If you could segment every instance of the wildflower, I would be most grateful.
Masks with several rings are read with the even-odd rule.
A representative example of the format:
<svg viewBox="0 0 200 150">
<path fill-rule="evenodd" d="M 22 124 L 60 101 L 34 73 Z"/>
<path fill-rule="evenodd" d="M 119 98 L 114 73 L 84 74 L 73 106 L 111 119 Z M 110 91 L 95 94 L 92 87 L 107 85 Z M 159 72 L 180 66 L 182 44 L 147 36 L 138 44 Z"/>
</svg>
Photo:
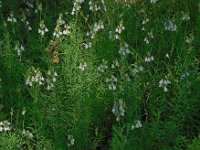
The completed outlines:
<svg viewBox="0 0 200 150">
<path fill-rule="evenodd" d="M 34 69 L 33 67 L 31 74 L 30 72 L 30 76 L 29 74 L 26 80 L 26 85 L 30 86 L 31 87 L 34 83 L 39 85 L 43 85 L 45 80 L 41 72 L 37 69 Z"/>
<path fill-rule="evenodd" d="M 100 10 L 101 8 L 101 7 L 91 1 L 89 1 L 88 5 L 89 3 L 89 10 L 93 11 L 97 11 L 96 12 Z"/>
<path fill-rule="evenodd" d="M 116 90 L 116 84 L 118 80 L 113 74 L 110 78 L 106 78 L 106 83 L 108 83 L 108 89 L 114 91 Z"/>
<path fill-rule="evenodd" d="M 146 18 L 142 21 L 142 25 L 143 25 L 147 24 L 150 20 L 147 18 Z"/>
<path fill-rule="evenodd" d="M 181 81 L 182 80 L 189 76 L 191 74 L 187 71 L 183 73 L 180 77 Z"/>
<path fill-rule="evenodd" d="M 24 50 L 24 47 L 23 46 L 19 44 L 19 43 L 18 41 L 14 49 L 17 53 L 18 56 L 21 56 L 21 54 Z"/>
<path fill-rule="evenodd" d="M 63 35 L 67 36 L 68 35 L 71 33 L 70 28 L 67 24 L 66 26 L 65 20 L 63 18 L 63 14 L 60 14 L 58 20 L 57 19 L 57 24 L 53 33 L 53 36 L 58 38 L 59 37 Z"/>
<path fill-rule="evenodd" d="M 73 5 L 73 9 L 72 10 L 71 15 L 73 15 L 77 12 L 82 8 L 81 5 L 84 1 L 85 0 L 75 0 Z"/>
<path fill-rule="evenodd" d="M 124 56 L 130 53 L 129 47 L 128 44 L 125 43 L 125 45 L 120 47 L 119 51 L 118 52 L 119 54 Z"/>
<path fill-rule="evenodd" d="M 159 81 L 159 87 L 163 87 L 164 91 L 165 92 L 169 91 L 168 90 L 167 86 L 171 84 L 171 81 L 162 79 L 162 80 Z"/>
<path fill-rule="evenodd" d="M 17 22 L 17 19 L 14 17 L 13 12 L 11 12 L 8 17 L 7 20 L 8 22 L 15 23 Z"/>
<path fill-rule="evenodd" d="M 120 39 L 120 34 L 123 33 L 121 32 L 125 30 L 125 28 L 122 21 L 120 23 L 115 30 L 115 33 L 114 38 L 116 39 Z"/>
<path fill-rule="evenodd" d="M 108 85 L 108 89 L 112 91 L 115 91 L 116 89 L 116 85 L 113 83 L 112 83 Z"/>
<path fill-rule="evenodd" d="M 46 35 L 44 34 L 48 32 L 48 28 L 45 26 L 44 21 L 41 21 L 39 26 L 38 33 L 42 36 Z"/>
<path fill-rule="evenodd" d="M 33 9 L 34 7 L 34 5 L 30 2 L 26 1 L 26 4 L 28 7 Z"/>
<path fill-rule="evenodd" d="M 169 55 L 168 52 L 165 56 L 169 59 Z"/>
<path fill-rule="evenodd" d="M 24 116 L 26 112 L 25 106 L 22 111 L 22 115 Z"/>
<path fill-rule="evenodd" d="M 69 147 L 74 145 L 75 141 L 72 135 L 68 135 L 68 145 L 67 143 L 68 147 Z"/>
<path fill-rule="evenodd" d="M 170 20 L 164 23 L 164 27 L 166 31 L 176 31 L 177 29 L 177 27 L 175 23 L 174 23 Z"/>
<path fill-rule="evenodd" d="M 57 78 L 58 75 L 56 71 L 48 70 L 47 72 L 47 76 L 46 81 L 47 85 L 46 89 L 49 90 L 51 90 L 54 86 L 54 82 L 56 82 Z"/>
<path fill-rule="evenodd" d="M 145 37 L 144 40 L 145 43 L 148 44 L 150 43 L 148 37 Z"/>
<path fill-rule="evenodd" d="M 1 121 L 0 124 L 0 132 L 6 131 L 4 132 L 9 131 L 11 130 L 10 125 L 10 124 L 6 119 L 5 121 Z"/>
<path fill-rule="evenodd" d="M 193 34 L 188 34 L 190 35 L 186 36 L 185 41 L 187 44 L 191 44 L 193 42 L 194 38 Z"/>
<path fill-rule="evenodd" d="M 154 3 L 154 4 L 159 0 L 150 0 L 150 3 Z"/>
<path fill-rule="evenodd" d="M 143 71 L 144 69 L 142 66 L 134 65 L 134 67 L 131 71 L 132 74 L 135 75 L 138 73 Z"/>
<path fill-rule="evenodd" d="M 190 17 L 188 13 L 186 13 L 182 16 L 181 20 L 184 21 L 189 21 L 190 19 Z"/>
<path fill-rule="evenodd" d="M 83 43 L 84 48 L 87 49 L 92 47 L 92 43 L 90 42 L 86 43 Z"/>
<path fill-rule="evenodd" d="M 125 107 L 124 109 L 125 105 L 125 102 L 124 101 L 120 99 L 120 100 L 116 102 L 115 100 L 114 104 L 112 108 L 112 112 L 116 117 L 116 121 L 120 121 L 120 118 L 123 117 L 124 117 L 125 113 Z"/>
<path fill-rule="evenodd" d="M 27 18 L 24 13 L 23 13 L 21 21 L 24 23 L 25 23 L 25 25 L 28 30 L 29 31 L 33 30 L 32 29 L 28 20 L 27 19 Z"/>
<path fill-rule="evenodd" d="M 87 36 L 90 36 L 91 39 L 94 39 L 97 32 L 99 32 L 99 31 L 104 29 L 104 26 L 103 21 L 100 20 L 99 22 L 95 22 L 91 29 L 91 31 L 86 33 Z"/>
<path fill-rule="evenodd" d="M 138 120 L 136 121 L 135 122 L 131 127 L 132 130 L 139 128 L 143 127 L 142 126 L 141 121 Z"/>
<path fill-rule="evenodd" d="M 144 61 L 148 63 L 149 62 L 154 61 L 154 57 L 152 56 L 146 56 L 144 60 Z"/>
<path fill-rule="evenodd" d="M 2 6 L 2 2 L 0 0 L 0 9 Z"/>
<path fill-rule="evenodd" d="M 104 73 L 102 72 L 106 72 L 104 71 L 108 69 L 107 62 L 104 58 L 101 65 L 100 63 L 100 65 L 97 69 L 98 71 Z"/>
<path fill-rule="evenodd" d="M 128 74 L 125 74 L 125 76 L 128 82 L 132 81 L 131 80 Z"/>
<path fill-rule="evenodd" d="M 82 63 L 81 62 L 78 68 L 82 71 L 84 71 L 87 66 L 87 63 L 85 62 Z"/>
<path fill-rule="evenodd" d="M 118 60 L 114 60 L 111 66 L 112 69 L 119 68 L 120 65 L 119 64 Z"/>
<path fill-rule="evenodd" d="M 22 131 L 22 135 L 29 138 L 30 139 L 32 139 L 34 137 L 32 133 L 30 131 L 23 129 Z"/>
</svg>

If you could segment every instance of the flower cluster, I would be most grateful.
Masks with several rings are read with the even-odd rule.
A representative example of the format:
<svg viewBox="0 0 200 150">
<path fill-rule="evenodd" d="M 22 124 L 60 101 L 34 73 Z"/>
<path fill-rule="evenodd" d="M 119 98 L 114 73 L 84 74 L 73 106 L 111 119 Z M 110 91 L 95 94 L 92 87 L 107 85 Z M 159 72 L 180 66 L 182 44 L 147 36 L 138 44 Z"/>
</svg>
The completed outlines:
<svg viewBox="0 0 200 150">
<path fill-rule="evenodd" d="M 120 66 L 118 60 L 114 60 L 112 64 L 111 65 L 112 70 L 113 69 L 121 67 Z"/>
<path fill-rule="evenodd" d="M 152 32 L 148 32 L 146 37 L 144 38 L 144 42 L 147 44 L 151 43 L 149 41 L 149 40 L 154 38 L 154 37 Z"/>
<path fill-rule="evenodd" d="M 26 4 L 29 8 L 33 9 L 34 7 L 34 6 L 31 2 L 27 1 L 26 0 Z"/>
<path fill-rule="evenodd" d="M 167 31 L 176 31 L 177 29 L 177 25 L 170 20 L 164 23 L 164 29 Z"/>
<path fill-rule="evenodd" d="M 49 90 L 50 90 L 54 87 L 54 83 L 55 83 L 57 79 L 55 79 L 59 76 L 58 75 L 56 71 L 48 70 L 47 72 L 47 76 L 46 81 L 47 85 L 46 89 Z"/>
<path fill-rule="evenodd" d="M 104 71 L 108 69 L 108 67 L 107 62 L 104 58 L 101 65 L 100 63 L 100 65 L 97 69 L 98 71 L 104 73 L 102 72 L 106 72 Z"/>
<path fill-rule="evenodd" d="M 112 108 L 112 112 L 116 117 L 116 121 L 120 121 L 120 118 L 123 117 L 124 117 L 125 113 L 125 102 L 124 101 L 120 99 L 120 100 L 116 102 L 115 100 L 114 104 Z"/>
<path fill-rule="evenodd" d="M 116 27 L 115 32 L 114 38 L 116 39 L 120 39 L 120 35 L 125 29 L 125 28 L 122 21 L 121 21 L 119 25 Z"/>
<path fill-rule="evenodd" d="M 8 22 L 15 23 L 17 22 L 17 20 L 14 16 L 13 12 L 11 12 L 8 17 L 7 20 Z"/>
<path fill-rule="evenodd" d="M 134 65 L 134 68 L 131 69 L 131 73 L 134 75 L 138 74 L 138 73 L 143 71 L 144 69 L 142 66 Z"/>
<path fill-rule="evenodd" d="M 67 143 L 68 147 L 69 147 L 74 145 L 75 141 L 72 135 L 68 135 L 68 145 Z"/>
<path fill-rule="evenodd" d="M 22 131 L 22 135 L 30 139 L 32 139 L 34 137 L 32 133 L 30 131 L 23 129 Z"/>
<path fill-rule="evenodd" d="M 147 18 L 145 18 L 142 22 L 142 29 L 140 30 L 145 31 L 145 29 L 146 31 L 145 26 L 150 20 Z"/>
<path fill-rule="evenodd" d="M 154 3 L 154 4 L 159 0 L 150 0 L 150 3 Z"/>
<path fill-rule="evenodd" d="M 89 10 L 95 12 L 96 12 L 102 9 L 102 8 L 106 11 L 105 3 L 104 0 L 101 0 L 101 5 L 100 3 L 98 4 L 92 0 L 90 0 L 88 4 L 89 4 Z M 104 7 L 101 7 L 102 6 Z"/>
<path fill-rule="evenodd" d="M 84 71 L 87 66 L 87 63 L 86 62 L 82 62 L 80 63 L 78 68 L 82 71 Z"/>
<path fill-rule="evenodd" d="M 118 52 L 119 54 L 124 56 L 129 54 L 130 52 L 128 44 L 125 43 L 125 45 L 120 47 L 120 48 Z"/>
<path fill-rule="evenodd" d="M 73 5 L 73 9 L 72 10 L 71 15 L 73 15 L 77 12 L 82 8 L 81 5 L 84 1 L 85 0 L 75 0 Z"/>
<path fill-rule="evenodd" d="M 57 24 L 54 31 L 53 36 L 57 38 L 63 35 L 68 35 L 72 32 L 70 32 L 70 27 L 66 25 L 65 20 L 63 18 L 63 14 L 60 14 L 58 20 L 57 19 Z"/>
<path fill-rule="evenodd" d="M 96 12 L 100 10 L 102 8 L 95 3 L 92 2 L 94 1 L 89 1 L 88 5 L 89 3 L 89 10 L 93 11 L 97 11 Z"/>
<path fill-rule="evenodd" d="M 38 33 L 42 36 L 46 35 L 44 34 L 47 33 L 49 31 L 47 27 L 45 26 L 44 21 L 43 19 L 40 23 L 38 31 Z"/>
<path fill-rule="evenodd" d="M 162 78 L 159 82 L 159 87 L 162 87 L 164 90 L 164 92 L 167 92 L 168 90 L 167 86 L 171 84 L 171 81 L 163 79 Z"/>
<path fill-rule="evenodd" d="M 132 130 L 139 128 L 143 127 L 142 126 L 141 122 L 142 121 L 139 120 L 135 121 L 135 122 L 131 127 Z"/>
<path fill-rule="evenodd" d="M 115 91 L 117 87 L 116 86 L 118 80 L 113 74 L 110 78 L 106 78 L 106 83 L 108 83 L 108 89 L 112 91 Z"/>
<path fill-rule="evenodd" d="M 10 131 L 11 130 L 10 125 L 10 121 L 9 123 L 6 119 L 5 121 L 1 121 L 0 124 L 0 132 L 5 131 Z"/>
<path fill-rule="evenodd" d="M 86 35 L 87 36 L 89 37 L 89 35 L 91 39 L 94 39 L 97 32 L 105 28 L 104 27 L 103 21 L 99 20 L 101 21 L 94 23 L 94 24 L 91 30 L 89 31 L 91 32 L 87 32 Z"/>
<path fill-rule="evenodd" d="M 189 76 L 191 74 L 187 71 L 185 72 L 182 74 L 181 73 L 180 79 L 182 80 Z"/>
<path fill-rule="evenodd" d="M 190 17 L 188 13 L 186 13 L 182 16 L 181 20 L 184 21 L 189 21 L 190 19 Z"/>
<path fill-rule="evenodd" d="M 92 46 L 92 42 L 86 42 L 88 43 L 83 43 L 83 47 L 86 49 L 93 47 Z"/>
<path fill-rule="evenodd" d="M 149 56 L 149 55 L 145 57 L 144 61 L 148 63 L 149 62 L 150 62 L 154 61 L 154 57 L 153 56 Z"/>
<path fill-rule="evenodd" d="M 32 30 L 32 26 L 31 28 L 30 23 L 27 19 L 27 18 L 23 12 L 23 15 L 21 20 L 24 24 L 25 22 L 25 25 L 28 31 L 31 31 Z"/>
<path fill-rule="evenodd" d="M 185 41 L 187 44 L 191 44 L 192 43 L 194 39 L 194 35 L 192 34 L 188 34 L 190 35 L 186 36 Z"/>
<path fill-rule="evenodd" d="M 18 56 L 22 56 L 21 55 L 24 50 L 24 48 L 18 41 L 17 44 L 16 44 L 14 49 L 17 53 Z"/>
<path fill-rule="evenodd" d="M 34 82 L 36 84 L 43 85 L 45 80 L 42 74 L 39 70 L 40 69 L 36 69 L 32 68 L 32 70 L 30 74 L 30 76 L 29 74 L 26 80 L 26 85 L 31 86 L 29 87 L 33 86 Z"/>
</svg>

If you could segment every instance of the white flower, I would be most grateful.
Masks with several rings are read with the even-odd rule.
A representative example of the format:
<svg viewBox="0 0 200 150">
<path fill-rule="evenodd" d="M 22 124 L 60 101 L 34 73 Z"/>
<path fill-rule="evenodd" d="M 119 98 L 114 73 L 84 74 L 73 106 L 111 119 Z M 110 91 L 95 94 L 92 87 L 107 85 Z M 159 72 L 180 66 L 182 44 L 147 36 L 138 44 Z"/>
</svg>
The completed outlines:
<svg viewBox="0 0 200 150">
<path fill-rule="evenodd" d="M 0 124 L 0 132 L 6 131 L 4 132 L 9 131 L 11 130 L 10 125 L 10 124 L 6 119 L 5 121 L 1 121 Z"/>
<path fill-rule="evenodd" d="M 154 4 L 159 0 L 150 0 L 150 3 L 154 3 Z"/>
<path fill-rule="evenodd" d="M 135 66 L 131 71 L 132 74 L 134 75 L 138 74 L 138 73 L 143 71 L 144 69 L 142 66 L 134 65 Z"/>
<path fill-rule="evenodd" d="M 169 59 L 169 55 L 168 52 L 165 56 Z"/>
<path fill-rule="evenodd" d="M 120 99 L 120 100 L 116 102 L 115 100 L 114 104 L 112 108 L 112 112 L 116 117 L 116 121 L 119 121 L 121 117 L 124 117 L 125 113 L 125 107 L 124 109 L 125 105 L 125 102 L 124 101 Z"/>
<path fill-rule="evenodd" d="M 75 142 L 75 141 L 72 135 L 68 135 L 68 141 L 69 141 L 67 145 L 69 146 L 67 147 L 73 146 Z"/>
<path fill-rule="evenodd" d="M 147 24 L 150 20 L 147 18 L 142 21 L 142 25 L 143 25 Z"/>
<path fill-rule="evenodd" d="M 175 23 L 174 23 L 170 20 L 164 23 L 164 27 L 166 31 L 176 31 L 177 29 L 177 27 Z"/>
<path fill-rule="evenodd" d="M 111 66 L 112 69 L 119 68 L 120 65 L 119 64 L 118 60 L 114 60 Z"/>
<path fill-rule="evenodd" d="M 103 73 L 104 72 L 108 69 L 107 61 L 104 59 L 102 60 L 102 64 L 100 64 L 100 65 L 97 69 L 98 71 Z"/>
<path fill-rule="evenodd" d="M 82 71 L 84 71 L 87 66 L 87 63 L 85 62 L 81 62 L 83 63 L 80 63 L 78 68 Z"/>
<path fill-rule="evenodd" d="M 29 76 L 28 74 L 26 81 L 26 85 L 30 86 L 30 87 L 35 83 L 36 84 L 43 85 L 44 83 L 44 78 L 41 72 L 37 69 L 33 70 L 33 71 Z"/>
<path fill-rule="evenodd" d="M 120 47 L 120 48 L 118 52 L 119 54 L 124 56 L 129 54 L 130 52 L 128 44 L 125 43 L 125 45 Z"/>
<path fill-rule="evenodd" d="M 167 86 L 171 84 L 171 81 L 163 79 L 162 78 L 159 82 L 159 87 L 163 87 L 165 93 L 166 91 L 167 93 L 168 89 Z"/>
<path fill-rule="evenodd" d="M 152 56 L 146 56 L 144 60 L 144 61 L 148 63 L 149 62 L 154 61 L 154 57 Z"/>
<path fill-rule="evenodd" d="M 38 33 L 42 36 L 46 35 L 44 34 L 48 32 L 48 28 L 45 26 L 44 21 L 41 21 L 40 25 L 39 26 Z"/>
<path fill-rule="evenodd" d="M 188 13 L 185 13 L 182 17 L 181 19 L 184 21 L 189 21 L 190 19 L 190 17 Z"/>
<path fill-rule="evenodd" d="M 143 127 L 142 126 L 141 121 L 138 120 L 136 121 L 135 122 L 131 127 L 132 130 L 139 128 Z"/>
<path fill-rule="evenodd" d="M 7 20 L 8 22 L 15 23 L 17 22 L 17 19 L 14 17 L 13 12 L 11 12 L 8 17 Z"/>
<path fill-rule="evenodd" d="M 191 74 L 187 71 L 183 73 L 180 77 L 181 81 L 182 80 L 189 76 Z"/>
<path fill-rule="evenodd" d="M 116 85 L 115 87 L 114 83 L 112 83 L 108 85 L 109 90 L 114 91 L 116 90 Z"/>
<path fill-rule="evenodd" d="M 76 14 L 74 13 L 77 12 L 82 8 L 81 5 L 84 1 L 85 0 L 75 0 L 73 6 L 73 8 L 71 14 L 72 15 Z"/>
<path fill-rule="evenodd" d="M 83 43 L 84 48 L 87 49 L 92 47 L 92 43 L 90 42 L 86 43 Z"/>
<path fill-rule="evenodd" d="M 18 56 L 21 56 L 21 54 L 24 50 L 24 47 L 18 43 L 17 43 L 14 49 L 17 53 Z"/>
</svg>

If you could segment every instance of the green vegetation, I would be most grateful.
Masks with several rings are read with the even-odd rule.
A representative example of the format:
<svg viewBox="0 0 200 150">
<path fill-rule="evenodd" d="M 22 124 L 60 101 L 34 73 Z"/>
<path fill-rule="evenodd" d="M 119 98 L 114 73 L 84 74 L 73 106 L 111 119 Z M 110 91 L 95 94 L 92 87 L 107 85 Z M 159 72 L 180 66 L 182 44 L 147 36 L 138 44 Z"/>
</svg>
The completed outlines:
<svg viewBox="0 0 200 150">
<path fill-rule="evenodd" d="M 0 150 L 113 150 L 200 150 L 200 131 L 200 37 L 200 0 L 194 0 L 59 0 L 37 1 L 29 0 L 0 0 L 0 137 Z"/>
</svg>

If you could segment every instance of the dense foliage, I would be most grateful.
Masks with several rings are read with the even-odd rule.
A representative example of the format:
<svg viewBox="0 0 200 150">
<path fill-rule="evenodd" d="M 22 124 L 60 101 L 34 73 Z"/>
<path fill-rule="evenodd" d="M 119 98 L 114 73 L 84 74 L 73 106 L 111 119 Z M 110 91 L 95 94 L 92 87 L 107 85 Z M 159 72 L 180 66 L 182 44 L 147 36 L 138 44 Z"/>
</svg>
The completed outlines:
<svg viewBox="0 0 200 150">
<path fill-rule="evenodd" d="M 200 150 L 199 134 L 200 130 L 200 24 L 200 0 L 45 0 L 0 0 L 0 150 L 64 150 L 68 149 L 81 150 L 109 149 L 114 150 Z"/>
</svg>

